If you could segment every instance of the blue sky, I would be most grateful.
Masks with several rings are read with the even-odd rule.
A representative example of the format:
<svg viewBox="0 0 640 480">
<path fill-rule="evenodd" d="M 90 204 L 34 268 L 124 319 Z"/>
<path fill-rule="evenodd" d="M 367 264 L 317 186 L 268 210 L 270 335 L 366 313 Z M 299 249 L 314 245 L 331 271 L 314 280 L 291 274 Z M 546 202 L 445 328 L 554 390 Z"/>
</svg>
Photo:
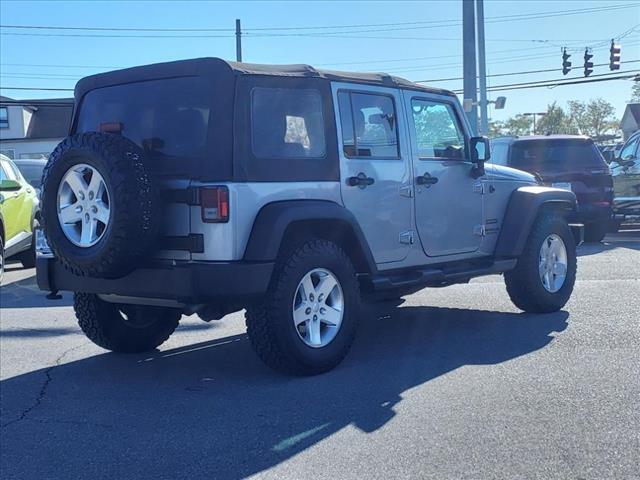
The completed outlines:
<svg viewBox="0 0 640 480">
<path fill-rule="evenodd" d="M 70 96 L 70 92 L 30 92 L 9 90 L 5 87 L 39 87 L 72 88 L 79 77 L 110 69 L 169 60 L 207 56 L 235 59 L 234 19 L 240 18 L 247 34 L 243 39 L 243 61 L 259 63 L 308 63 L 318 67 L 348 70 L 384 71 L 413 80 L 430 80 L 462 76 L 462 53 L 461 0 L 410 2 L 339 2 L 335 1 L 313 2 L 189 2 L 152 1 L 134 2 L 117 1 L 109 2 L 34 2 L 3 0 L 0 4 L 1 25 L 170 29 L 225 29 L 220 31 L 192 32 L 150 32 L 51 30 L 2 28 L 0 39 L 0 83 L 3 95 L 15 98 L 41 98 Z M 578 0 L 531 1 L 485 0 L 488 74 L 557 68 L 555 72 L 489 78 L 489 86 L 561 78 L 561 46 L 568 46 L 572 51 L 575 70 L 566 78 L 582 78 L 582 57 L 585 46 L 594 47 L 594 63 L 609 62 L 608 40 L 628 32 L 622 41 L 622 60 L 640 60 L 640 3 L 627 0 L 586 1 Z M 586 100 L 601 96 L 615 105 L 617 117 L 621 117 L 631 89 L 631 81 L 613 81 L 586 85 L 501 92 L 508 97 L 506 110 L 492 112 L 492 117 L 499 120 L 525 111 L 544 111 L 547 104 L 556 100 L 563 104 L 569 99 Z M 609 9 L 586 13 L 557 15 L 538 18 L 496 18 L 516 15 L 541 14 L 591 8 Z M 462 88 L 462 80 L 429 83 L 449 89 Z M 115 35 L 135 35 L 175 36 L 171 38 L 144 38 L 112 37 Z M 638 63 L 623 64 L 621 71 L 640 71 Z M 291 28 L 345 26 L 332 29 L 286 30 Z M 398 23 L 403 25 L 354 27 L 358 25 Z M 594 74 L 610 72 L 606 66 L 596 68 Z M 196 38 L 175 38 L 187 35 L 200 35 Z M 270 27 L 277 30 L 249 30 Z M 90 37 L 60 35 L 95 35 Z"/>
</svg>

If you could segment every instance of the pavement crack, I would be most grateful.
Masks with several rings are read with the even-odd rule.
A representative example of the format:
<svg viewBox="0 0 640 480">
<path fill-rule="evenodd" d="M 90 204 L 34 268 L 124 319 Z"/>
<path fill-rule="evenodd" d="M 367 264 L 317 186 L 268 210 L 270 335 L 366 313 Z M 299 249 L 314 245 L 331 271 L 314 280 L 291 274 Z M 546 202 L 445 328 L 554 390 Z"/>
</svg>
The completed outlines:
<svg viewBox="0 0 640 480">
<path fill-rule="evenodd" d="M 83 343 L 67 349 L 58 356 L 52 365 L 45 369 L 44 373 L 45 375 L 45 379 L 35 400 L 31 405 L 21 412 L 21 414 L 16 418 L 0 426 L 1 428 L 5 428 L 15 423 L 25 420 L 31 412 L 41 405 L 46 396 L 50 384 L 52 380 L 51 372 L 62 363 L 65 356 L 85 345 L 88 342 L 83 342 Z"/>
</svg>

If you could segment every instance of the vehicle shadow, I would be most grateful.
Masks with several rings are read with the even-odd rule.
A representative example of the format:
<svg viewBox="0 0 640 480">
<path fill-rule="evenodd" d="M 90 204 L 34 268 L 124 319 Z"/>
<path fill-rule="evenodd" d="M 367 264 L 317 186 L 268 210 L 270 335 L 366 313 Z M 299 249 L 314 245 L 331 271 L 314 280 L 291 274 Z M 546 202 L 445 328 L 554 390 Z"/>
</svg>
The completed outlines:
<svg viewBox="0 0 640 480">
<path fill-rule="evenodd" d="M 567 326 L 568 313 L 536 315 L 431 307 L 395 307 L 367 306 L 355 346 L 343 364 L 328 374 L 306 378 L 294 378 L 277 374 L 264 367 L 251 351 L 246 335 L 237 335 L 146 355 L 104 354 L 2 380 L 2 470 L 7 478 L 151 478 L 243 478 L 279 464 L 351 425 L 368 434 L 393 421 L 404 393 L 465 365 L 494 364 L 511 360 L 545 347 Z"/>
<path fill-rule="evenodd" d="M 584 243 L 577 248 L 577 256 L 587 256 L 596 254 L 619 248 L 636 250 L 640 251 L 640 231 L 621 231 L 614 234 L 607 235 L 603 242 L 591 243 Z"/>
<path fill-rule="evenodd" d="M 50 300 L 46 298 L 47 293 L 39 290 L 34 275 L 2 286 L 0 289 L 0 305 L 4 308 L 41 308 L 64 307 L 73 305 L 73 295 L 69 292 L 60 292 L 62 298 L 55 300 Z"/>
</svg>

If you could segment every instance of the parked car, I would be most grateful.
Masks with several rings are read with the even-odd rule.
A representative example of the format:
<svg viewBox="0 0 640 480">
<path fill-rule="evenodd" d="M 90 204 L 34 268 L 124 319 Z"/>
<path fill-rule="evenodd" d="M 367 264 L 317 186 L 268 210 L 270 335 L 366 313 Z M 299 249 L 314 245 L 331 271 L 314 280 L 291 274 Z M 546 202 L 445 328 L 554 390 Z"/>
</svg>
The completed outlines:
<svg viewBox="0 0 640 480">
<path fill-rule="evenodd" d="M 71 290 L 80 327 L 94 343 L 112 351 L 137 352 L 154 349 L 172 334 L 182 314 L 197 314 L 206 322 L 245 308 L 248 335 L 258 356 L 272 368 L 296 374 L 316 374 L 334 368 L 348 352 L 356 331 L 361 295 L 404 295 L 421 289 L 468 282 L 473 277 L 503 272 L 511 300 L 527 312 L 553 312 L 563 307 L 572 293 L 576 271 L 576 240 L 582 235 L 579 227 L 570 228 L 566 218 L 576 210 L 576 196 L 570 191 L 539 186 L 531 174 L 501 167 L 484 168 L 490 152 L 487 138 L 473 137 L 454 93 L 426 87 L 389 75 L 325 72 L 304 65 L 290 66 L 249 65 L 208 58 L 151 65 L 91 76 L 77 83 L 75 115 L 70 135 L 54 150 L 45 169 L 43 189 L 43 227 L 52 253 L 43 248 L 37 266 L 38 285 L 45 291 Z"/>
<path fill-rule="evenodd" d="M 35 228 L 38 224 L 39 210 L 39 202 L 34 188 L 26 181 L 13 161 L 4 155 L 0 154 L 0 280 L 3 275 L 6 259 L 16 256 L 24 267 L 30 268 L 35 266 Z"/>
<path fill-rule="evenodd" d="M 600 242 L 612 227 L 613 182 L 611 172 L 600 152 L 591 139 L 583 136 L 563 135 L 542 136 L 505 137 L 492 140 L 492 163 L 507 166 L 530 172 L 539 176 L 545 184 L 575 192 L 578 202 L 578 208 L 568 221 L 585 224 L 585 241 Z"/>
<path fill-rule="evenodd" d="M 40 192 L 42 180 L 42 174 L 47 162 L 46 158 L 32 158 L 28 159 L 17 159 L 13 160 L 23 176 L 30 185 L 35 188 L 37 193 Z"/>
<path fill-rule="evenodd" d="M 630 222 L 640 222 L 640 130 L 629 138 L 621 150 L 619 156 L 611 163 L 611 169 L 613 174 L 614 192 L 613 210 L 616 223 L 618 227 L 623 223 Z"/>
</svg>

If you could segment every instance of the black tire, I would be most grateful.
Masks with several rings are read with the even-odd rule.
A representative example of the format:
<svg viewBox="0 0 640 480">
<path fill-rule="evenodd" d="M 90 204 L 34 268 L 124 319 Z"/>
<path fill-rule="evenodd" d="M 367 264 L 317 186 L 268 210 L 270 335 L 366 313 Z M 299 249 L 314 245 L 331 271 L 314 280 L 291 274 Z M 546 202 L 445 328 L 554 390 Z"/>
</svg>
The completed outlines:
<svg viewBox="0 0 640 480">
<path fill-rule="evenodd" d="M 35 231 L 39 226 L 38 220 L 34 220 L 32 228 L 32 237 L 31 244 L 28 250 L 20 253 L 17 257 L 22 264 L 24 268 L 34 268 L 36 265 L 36 235 Z"/>
<path fill-rule="evenodd" d="M 602 222 L 598 223 L 594 223 L 586 225 L 585 228 L 584 238 L 585 242 L 596 243 L 601 242 L 604 238 L 608 232 L 610 225 L 606 222 Z"/>
<path fill-rule="evenodd" d="M 576 276 L 577 264 L 575 240 L 569 226 L 563 217 L 550 213 L 543 213 L 536 220 L 531 229 L 525 248 L 514 269 L 504 274 L 507 291 L 513 303 L 523 311 L 534 313 L 546 313 L 558 311 L 566 304 L 572 293 Z M 562 239 L 567 253 L 567 270 L 565 280 L 561 288 L 556 292 L 552 293 L 545 289 L 539 274 L 540 251 L 543 242 L 550 234 L 556 234 Z"/>
<path fill-rule="evenodd" d="M 102 348 L 116 352 L 125 353 L 138 353 L 152 350 L 164 343 L 177 328 L 181 315 L 178 310 L 169 308 L 133 305 L 124 305 L 105 302 L 93 294 L 78 293 L 74 294 L 74 309 L 80 328 L 91 341 Z"/>
<path fill-rule="evenodd" d="M 307 241 L 300 246 L 291 250 L 278 261 L 269 289 L 262 304 L 248 307 L 245 315 L 248 335 L 255 352 L 268 366 L 283 373 L 299 375 L 315 375 L 331 370 L 341 362 L 348 352 L 355 336 L 360 308 L 360 292 L 355 270 L 350 259 L 337 244 L 325 240 L 316 239 Z M 298 334 L 293 322 L 292 307 L 297 287 L 304 275 L 316 268 L 328 269 L 338 279 L 344 298 L 344 307 L 342 323 L 340 329 L 333 340 L 324 347 L 314 348 L 305 344 Z"/>
<path fill-rule="evenodd" d="M 68 137 L 55 148 L 44 170 L 43 180 L 41 221 L 49 244 L 54 254 L 64 267 L 78 275 L 107 278 L 118 278 L 130 272 L 148 255 L 153 251 L 153 244 L 157 237 L 159 217 L 159 203 L 158 194 L 149 176 L 144 152 L 130 140 L 118 135 L 92 132 L 79 134 Z M 81 247 L 74 244 L 66 237 L 58 221 L 57 198 L 59 185 L 66 172 L 76 164 L 86 164 L 96 169 L 102 176 L 109 192 L 110 214 L 108 225 L 99 241 L 90 247 Z"/>
</svg>

